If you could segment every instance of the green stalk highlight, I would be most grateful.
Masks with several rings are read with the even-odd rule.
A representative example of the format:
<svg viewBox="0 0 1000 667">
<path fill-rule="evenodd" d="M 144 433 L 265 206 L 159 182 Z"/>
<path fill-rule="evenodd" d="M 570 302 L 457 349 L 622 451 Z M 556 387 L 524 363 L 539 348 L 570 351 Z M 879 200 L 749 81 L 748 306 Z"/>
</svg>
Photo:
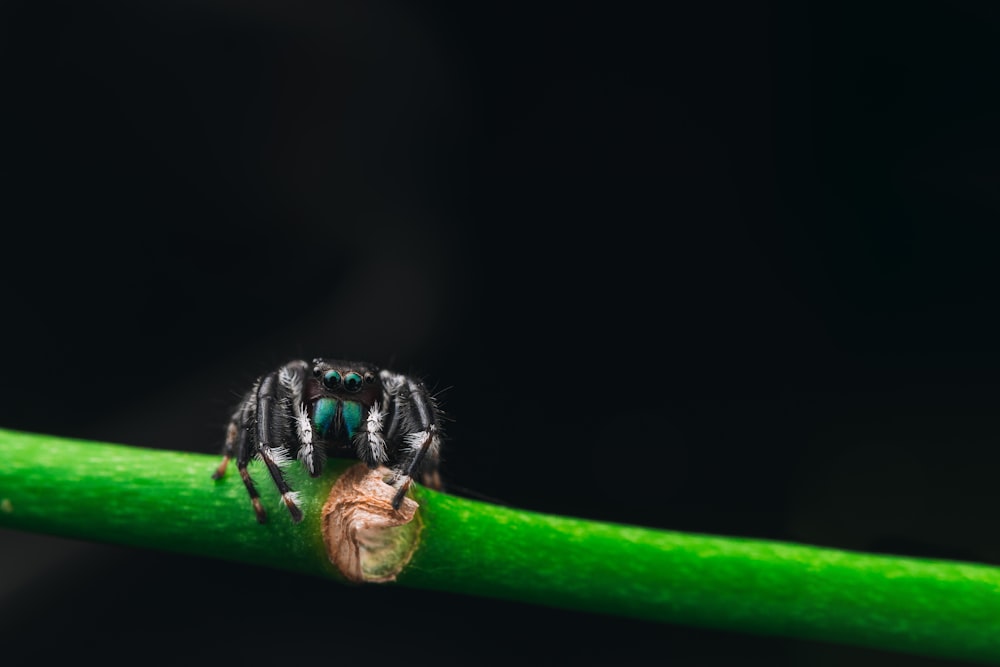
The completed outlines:
<svg viewBox="0 0 1000 667">
<path fill-rule="evenodd" d="M 414 494 L 424 526 L 419 547 L 395 584 L 505 599 L 569 609 L 775 636 L 822 640 L 916 654 L 1000 665 L 1000 568 L 949 561 L 872 555 L 779 542 L 688 534 L 514 510 L 416 487 Z M 335 479 L 352 462 L 330 461 L 329 473 L 316 480 L 296 471 L 289 476 L 301 495 L 305 521 L 293 525 L 261 468 L 253 468 L 269 518 L 267 525 L 257 524 L 241 480 L 234 469 L 218 482 L 209 479 L 219 460 L 209 455 L 154 450 L 0 430 L 0 527 L 246 562 L 342 581 L 342 576 L 327 559 L 320 528 L 320 510 Z"/>
</svg>

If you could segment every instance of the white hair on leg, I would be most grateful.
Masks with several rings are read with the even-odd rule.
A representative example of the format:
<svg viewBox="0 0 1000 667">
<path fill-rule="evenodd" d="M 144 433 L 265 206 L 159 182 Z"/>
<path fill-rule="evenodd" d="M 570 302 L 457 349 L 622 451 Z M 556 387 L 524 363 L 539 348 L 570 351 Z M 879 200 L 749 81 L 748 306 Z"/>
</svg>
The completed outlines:
<svg viewBox="0 0 1000 667">
<path fill-rule="evenodd" d="M 289 451 L 286 447 L 271 447 L 265 446 L 260 448 L 262 457 L 269 459 L 280 468 L 286 468 L 292 461 Z"/>
<path fill-rule="evenodd" d="M 432 437 L 432 439 L 428 448 L 428 455 L 436 458 L 438 456 L 440 448 L 440 439 L 437 433 L 435 432 Z"/>
<path fill-rule="evenodd" d="M 307 466 L 312 470 L 314 466 L 313 459 L 315 451 L 313 444 L 313 433 L 311 421 L 306 406 L 300 403 L 296 408 L 295 415 L 295 421 L 300 447 L 297 453 L 297 458 L 306 462 Z"/>
<path fill-rule="evenodd" d="M 388 393 L 392 394 L 396 393 L 401 386 L 406 383 L 406 377 L 387 370 L 382 370 L 379 374 L 385 389 Z"/>
<path fill-rule="evenodd" d="M 429 435 L 427 431 L 419 431 L 407 434 L 404 438 L 405 445 L 407 450 L 415 452 L 420 450 L 427 439 Z"/>
<path fill-rule="evenodd" d="M 364 429 L 358 432 L 354 438 L 354 442 L 358 457 L 372 465 L 381 465 L 386 463 L 388 459 L 387 447 L 382 433 L 383 429 L 384 415 L 376 401 L 369 410 Z"/>
<path fill-rule="evenodd" d="M 280 369 L 278 378 L 280 384 L 295 396 L 301 396 L 303 390 L 304 376 L 302 369 L 296 366 L 286 365 Z"/>
<path fill-rule="evenodd" d="M 299 404 L 296 410 L 296 423 L 298 435 L 301 443 L 311 445 L 313 441 L 313 435 L 312 426 L 306 405 Z"/>
</svg>

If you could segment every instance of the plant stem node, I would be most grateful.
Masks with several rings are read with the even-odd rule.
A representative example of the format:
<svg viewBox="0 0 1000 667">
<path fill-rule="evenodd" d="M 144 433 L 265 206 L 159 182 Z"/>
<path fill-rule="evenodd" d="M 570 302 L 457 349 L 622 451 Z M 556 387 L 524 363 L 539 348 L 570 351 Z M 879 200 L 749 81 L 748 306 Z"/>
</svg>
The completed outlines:
<svg viewBox="0 0 1000 667">
<path fill-rule="evenodd" d="M 392 582 L 409 561 L 418 545 L 422 524 L 417 513 L 418 503 L 406 496 L 398 510 L 391 508 L 396 489 L 382 481 L 389 470 L 383 467 L 372 470 L 362 463 L 357 463 L 342 474 L 333 486 L 321 513 L 322 532 L 329 559 L 348 580 L 355 582 Z"/>
</svg>

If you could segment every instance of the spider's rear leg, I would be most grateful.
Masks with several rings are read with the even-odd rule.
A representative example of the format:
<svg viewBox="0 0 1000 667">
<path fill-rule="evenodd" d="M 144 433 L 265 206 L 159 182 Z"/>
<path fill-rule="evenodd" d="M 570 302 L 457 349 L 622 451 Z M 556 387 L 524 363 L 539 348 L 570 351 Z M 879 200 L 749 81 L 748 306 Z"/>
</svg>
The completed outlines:
<svg viewBox="0 0 1000 667">
<path fill-rule="evenodd" d="M 266 512 L 263 507 L 256 489 L 247 469 L 248 463 L 252 456 L 253 447 L 248 430 L 254 417 L 256 388 L 245 397 L 239 410 L 235 413 L 227 435 L 226 448 L 223 461 L 217 470 L 216 475 L 224 471 L 230 457 L 235 449 L 238 471 L 247 490 L 258 522 L 262 524 L 266 522 Z M 234 442 L 230 442 L 230 435 L 234 437 Z"/>
<path fill-rule="evenodd" d="M 237 468 L 250 497 L 258 522 L 266 523 L 266 513 L 260 501 L 258 493 L 249 475 L 247 465 L 251 457 L 251 446 L 248 440 L 248 424 L 253 418 L 254 397 L 255 390 L 245 396 L 240 406 L 232 416 L 228 426 L 223 451 L 223 458 L 212 475 L 212 479 L 219 480 L 224 476 L 230 461 L 234 456 L 237 460 Z"/>
<path fill-rule="evenodd" d="M 217 480 L 221 479 L 225 474 L 229 462 L 237 450 L 239 441 L 241 437 L 245 437 L 245 431 L 241 421 L 242 405 L 232 416 L 228 426 L 223 451 L 223 458 L 212 475 L 212 479 Z"/>
</svg>

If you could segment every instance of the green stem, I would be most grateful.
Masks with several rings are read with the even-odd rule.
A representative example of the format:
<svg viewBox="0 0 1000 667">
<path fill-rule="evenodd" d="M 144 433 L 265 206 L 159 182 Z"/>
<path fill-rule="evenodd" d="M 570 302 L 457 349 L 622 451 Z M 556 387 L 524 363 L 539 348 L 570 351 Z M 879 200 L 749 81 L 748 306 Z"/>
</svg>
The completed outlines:
<svg viewBox="0 0 1000 667">
<path fill-rule="evenodd" d="M 1000 664 L 1000 569 L 984 565 L 864 554 L 768 541 L 705 536 L 560 517 L 495 506 L 418 488 L 415 493 L 425 526 L 415 557 L 397 579 L 400 585 L 509 599 L 563 608 L 778 636 L 817 639 L 917 654 Z M 270 484 L 259 484 L 271 521 L 259 526 L 236 471 L 215 483 L 209 478 L 218 460 L 211 456 L 110 445 L 0 430 L 0 526 L 23 530 L 242 561 L 336 579 L 341 576 L 326 558 L 319 525 L 320 509 L 336 476 L 348 463 L 335 461 L 330 475 L 314 480 L 298 473 L 294 478 L 307 518 L 297 526 L 288 521 Z M 255 469 L 255 477 L 264 482 L 262 470 Z"/>
</svg>

